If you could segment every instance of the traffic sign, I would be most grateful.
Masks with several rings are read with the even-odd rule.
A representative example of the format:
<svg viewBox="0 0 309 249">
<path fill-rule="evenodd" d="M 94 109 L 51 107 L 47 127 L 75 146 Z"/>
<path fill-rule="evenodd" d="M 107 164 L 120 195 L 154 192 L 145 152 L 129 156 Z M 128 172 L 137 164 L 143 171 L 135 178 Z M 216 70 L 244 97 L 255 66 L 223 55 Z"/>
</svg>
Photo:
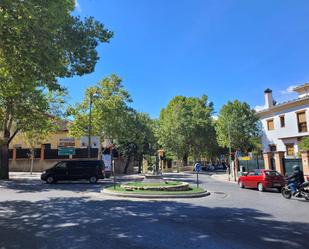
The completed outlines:
<svg viewBox="0 0 309 249">
<path fill-rule="evenodd" d="M 58 155 L 61 156 L 71 155 L 75 155 L 76 151 L 75 153 L 75 148 L 71 147 L 59 147 L 58 150 Z"/>
<path fill-rule="evenodd" d="M 195 172 L 201 172 L 201 165 L 198 163 L 196 163 L 195 166 Z"/>
</svg>

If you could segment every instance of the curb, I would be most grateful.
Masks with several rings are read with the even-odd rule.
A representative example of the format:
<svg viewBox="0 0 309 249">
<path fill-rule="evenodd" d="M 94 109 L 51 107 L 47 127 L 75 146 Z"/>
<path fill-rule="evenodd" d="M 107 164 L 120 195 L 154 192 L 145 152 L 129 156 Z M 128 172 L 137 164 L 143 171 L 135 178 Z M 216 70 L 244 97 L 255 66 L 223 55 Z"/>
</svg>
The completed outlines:
<svg viewBox="0 0 309 249">
<path fill-rule="evenodd" d="M 121 193 L 105 189 L 100 192 L 111 196 L 124 197 L 137 198 L 156 199 L 161 199 L 180 198 L 199 198 L 207 196 L 211 195 L 210 194 L 210 193 L 205 190 L 205 191 L 200 193 L 186 194 L 181 194 L 177 195 L 169 194 L 160 195 L 154 194 L 139 194 Z"/>
</svg>

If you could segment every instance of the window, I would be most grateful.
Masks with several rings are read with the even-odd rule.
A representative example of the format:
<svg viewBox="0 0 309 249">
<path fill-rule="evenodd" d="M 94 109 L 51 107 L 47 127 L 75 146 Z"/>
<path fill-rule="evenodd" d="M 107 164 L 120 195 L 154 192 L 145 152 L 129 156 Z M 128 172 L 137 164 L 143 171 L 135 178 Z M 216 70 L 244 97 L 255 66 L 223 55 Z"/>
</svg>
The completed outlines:
<svg viewBox="0 0 309 249">
<path fill-rule="evenodd" d="M 272 153 L 273 152 L 277 151 L 276 145 L 272 145 L 274 144 L 270 145 L 269 144 L 269 149 Z"/>
<path fill-rule="evenodd" d="M 262 171 L 258 170 L 255 170 L 255 175 L 258 176 L 262 175 Z"/>
<path fill-rule="evenodd" d="M 281 176 L 279 175 L 281 174 L 276 171 L 264 171 L 267 176 Z"/>
<path fill-rule="evenodd" d="M 267 127 L 269 131 L 272 130 L 274 130 L 274 121 L 272 118 L 271 120 L 267 120 Z"/>
<path fill-rule="evenodd" d="M 286 152 L 287 156 L 294 156 L 294 144 L 286 144 Z"/>
<path fill-rule="evenodd" d="M 280 122 L 281 128 L 285 127 L 285 116 L 283 115 L 284 116 L 280 116 Z"/>
<path fill-rule="evenodd" d="M 66 169 L 67 168 L 66 163 L 67 162 L 61 162 L 57 164 L 56 167 L 58 169 Z"/>
<path fill-rule="evenodd" d="M 306 116 L 306 112 L 304 111 L 302 112 L 296 113 L 297 115 L 298 128 L 299 132 L 307 132 L 307 127 Z"/>
</svg>

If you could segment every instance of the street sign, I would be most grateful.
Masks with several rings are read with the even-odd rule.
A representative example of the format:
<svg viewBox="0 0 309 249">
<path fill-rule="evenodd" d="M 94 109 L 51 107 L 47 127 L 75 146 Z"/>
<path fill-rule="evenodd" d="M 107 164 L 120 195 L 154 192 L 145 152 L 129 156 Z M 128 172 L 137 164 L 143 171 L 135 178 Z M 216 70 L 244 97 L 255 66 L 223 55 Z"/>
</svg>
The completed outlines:
<svg viewBox="0 0 309 249">
<path fill-rule="evenodd" d="M 201 172 L 201 165 L 198 163 L 196 163 L 195 166 L 195 172 Z"/>
<path fill-rule="evenodd" d="M 75 155 L 75 148 L 69 147 L 59 147 L 58 150 L 58 155 L 61 156 L 71 155 Z"/>
<path fill-rule="evenodd" d="M 237 158 L 242 157 L 242 152 L 238 150 L 238 151 L 235 152 L 235 157 Z"/>
<path fill-rule="evenodd" d="M 198 163 L 196 163 L 194 167 L 195 169 L 196 174 L 197 172 L 196 176 L 197 174 L 197 189 L 199 186 L 199 181 L 198 176 L 200 171 L 201 173 L 201 165 Z"/>
<path fill-rule="evenodd" d="M 112 159 L 110 154 L 103 154 L 102 157 L 103 162 L 104 160 L 105 170 L 106 171 L 112 171 Z"/>
<path fill-rule="evenodd" d="M 59 140 L 58 147 L 67 147 L 72 148 L 70 147 L 75 147 L 75 138 L 60 138 Z"/>
</svg>

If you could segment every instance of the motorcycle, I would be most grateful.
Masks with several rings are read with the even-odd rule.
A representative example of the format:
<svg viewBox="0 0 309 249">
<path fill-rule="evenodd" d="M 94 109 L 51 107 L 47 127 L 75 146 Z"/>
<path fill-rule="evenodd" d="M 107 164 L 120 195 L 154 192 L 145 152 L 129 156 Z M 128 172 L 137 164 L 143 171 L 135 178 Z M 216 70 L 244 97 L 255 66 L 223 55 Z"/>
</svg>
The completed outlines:
<svg viewBox="0 0 309 249">
<path fill-rule="evenodd" d="M 309 182 L 305 182 L 298 186 L 297 191 L 295 195 L 295 197 L 300 198 L 304 198 L 309 201 Z M 291 199 L 292 195 L 291 189 L 290 188 L 287 183 L 282 189 L 281 193 L 283 197 L 287 199 Z"/>
</svg>

